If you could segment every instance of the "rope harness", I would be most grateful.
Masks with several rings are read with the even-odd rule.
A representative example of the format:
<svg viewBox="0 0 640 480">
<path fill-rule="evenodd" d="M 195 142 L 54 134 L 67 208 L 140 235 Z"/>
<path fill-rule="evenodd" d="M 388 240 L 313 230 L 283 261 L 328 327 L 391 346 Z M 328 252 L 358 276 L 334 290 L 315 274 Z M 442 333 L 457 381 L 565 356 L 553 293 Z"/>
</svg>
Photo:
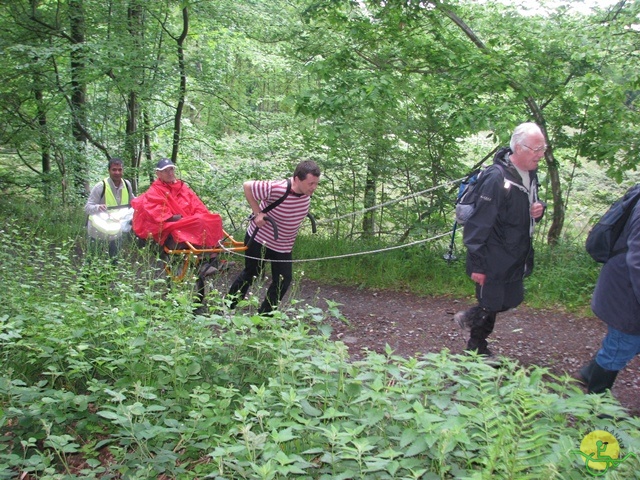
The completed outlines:
<svg viewBox="0 0 640 480">
<path fill-rule="evenodd" d="M 379 253 L 409 247 L 428 242 L 451 235 L 455 230 L 449 230 L 448 232 L 435 235 L 431 237 L 404 244 L 374 250 L 322 257 L 294 260 L 266 260 L 270 262 L 299 263 L 327 260 L 331 260 Z M 402 197 L 380 204 L 330 219 L 322 220 L 315 222 L 319 225 L 334 222 L 346 218 L 369 212 L 386 206 L 395 203 L 409 199 L 429 193 L 435 190 L 459 183 L 467 177 L 463 177 L 458 179 L 449 181 L 434 187 Z M 254 257 L 240 254 L 240 252 L 229 249 L 222 245 L 219 247 L 227 253 L 245 257 L 254 260 L 262 261 L 264 259 L 260 257 Z"/>
</svg>

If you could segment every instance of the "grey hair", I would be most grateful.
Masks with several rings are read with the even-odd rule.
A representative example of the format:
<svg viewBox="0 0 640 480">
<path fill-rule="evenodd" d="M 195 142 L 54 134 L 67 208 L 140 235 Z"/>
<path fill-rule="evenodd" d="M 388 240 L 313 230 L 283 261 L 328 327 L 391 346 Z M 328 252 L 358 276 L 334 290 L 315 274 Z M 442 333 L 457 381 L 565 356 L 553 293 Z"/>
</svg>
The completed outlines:
<svg viewBox="0 0 640 480">
<path fill-rule="evenodd" d="M 510 141 L 510 148 L 514 153 L 516 145 L 521 145 L 526 138 L 533 134 L 542 133 L 542 131 L 539 126 L 535 123 L 531 122 L 527 122 L 519 125 L 515 128 Z"/>
</svg>

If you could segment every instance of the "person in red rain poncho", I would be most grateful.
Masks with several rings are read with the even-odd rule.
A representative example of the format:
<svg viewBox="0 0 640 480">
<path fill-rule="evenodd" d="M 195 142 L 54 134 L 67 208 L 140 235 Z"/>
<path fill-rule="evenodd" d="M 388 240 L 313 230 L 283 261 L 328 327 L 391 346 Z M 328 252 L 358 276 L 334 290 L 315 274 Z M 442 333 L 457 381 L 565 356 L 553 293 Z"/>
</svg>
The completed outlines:
<svg viewBox="0 0 640 480">
<path fill-rule="evenodd" d="M 221 216 L 215 213 L 211 213 L 195 193 L 181 180 L 176 179 L 175 172 L 175 166 L 169 159 L 165 158 L 157 162 L 156 171 L 157 178 L 146 192 L 131 201 L 131 205 L 134 209 L 134 213 L 132 225 L 134 232 L 139 238 L 146 240 L 151 238 L 160 245 L 173 249 L 186 247 L 186 241 L 195 247 L 208 248 L 216 246 L 223 237 Z"/>
</svg>

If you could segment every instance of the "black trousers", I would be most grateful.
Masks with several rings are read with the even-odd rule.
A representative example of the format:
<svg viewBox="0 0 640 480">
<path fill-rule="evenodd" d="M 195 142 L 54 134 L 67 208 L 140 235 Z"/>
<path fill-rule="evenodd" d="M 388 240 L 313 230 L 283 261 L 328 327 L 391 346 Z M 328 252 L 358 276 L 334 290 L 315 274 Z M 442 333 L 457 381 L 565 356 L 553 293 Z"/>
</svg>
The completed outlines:
<svg viewBox="0 0 640 480">
<path fill-rule="evenodd" d="M 471 308 L 468 312 L 470 323 L 470 337 L 467 344 L 467 350 L 475 350 L 481 354 L 489 354 L 487 339 L 494 329 L 497 313 L 506 311 L 519 305 L 523 301 L 524 295 L 524 288 L 522 278 L 516 281 L 505 283 L 486 281 L 483 286 L 476 284 L 476 297 L 478 301 L 478 306 Z"/>
<path fill-rule="evenodd" d="M 245 244 L 250 244 L 245 252 L 245 268 L 231 285 L 228 295 L 232 297 L 231 308 L 235 308 L 238 301 L 244 298 L 255 279 L 262 274 L 265 261 L 271 260 L 272 281 L 268 288 L 266 296 L 257 313 L 269 313 L 277 306 L 284 296 L 292 281 L 292 252 L 284 253 L 275 251 L 255 241 L 250 241 L 248 233 L 245 237 Z"/>
<path fill-rule="evenodd" d="M 105 249 L 105 246 L 112 264 L 115 265 L 117 264 L 117 259 L 118 255 L 123 243 L 123 238 L 121 237 L 114 240 L 105 240 L 99 239 L 89 238 L 89 259 L 88 263 L 91 263 L 90 258 L 92 256 L 98 255 L 100 253 Z"/>
</svg>

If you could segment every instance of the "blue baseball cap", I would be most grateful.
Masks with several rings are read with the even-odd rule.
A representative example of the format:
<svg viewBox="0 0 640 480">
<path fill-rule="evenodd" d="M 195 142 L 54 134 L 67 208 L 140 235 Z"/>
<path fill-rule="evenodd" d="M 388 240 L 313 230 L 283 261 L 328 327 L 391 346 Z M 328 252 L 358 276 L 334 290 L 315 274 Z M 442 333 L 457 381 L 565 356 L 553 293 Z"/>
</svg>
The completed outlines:
<svg viewBox="0 0 640 480">
<path fill-rule="evenodd" d="M 156 171 L 160 171 L 164 170 L 168 168 L 174 168 L 175 166 L 173 162 L 169 159 L 167 158 L 163 158 L 158 162 L 156 167 Z"/>
</svg>

